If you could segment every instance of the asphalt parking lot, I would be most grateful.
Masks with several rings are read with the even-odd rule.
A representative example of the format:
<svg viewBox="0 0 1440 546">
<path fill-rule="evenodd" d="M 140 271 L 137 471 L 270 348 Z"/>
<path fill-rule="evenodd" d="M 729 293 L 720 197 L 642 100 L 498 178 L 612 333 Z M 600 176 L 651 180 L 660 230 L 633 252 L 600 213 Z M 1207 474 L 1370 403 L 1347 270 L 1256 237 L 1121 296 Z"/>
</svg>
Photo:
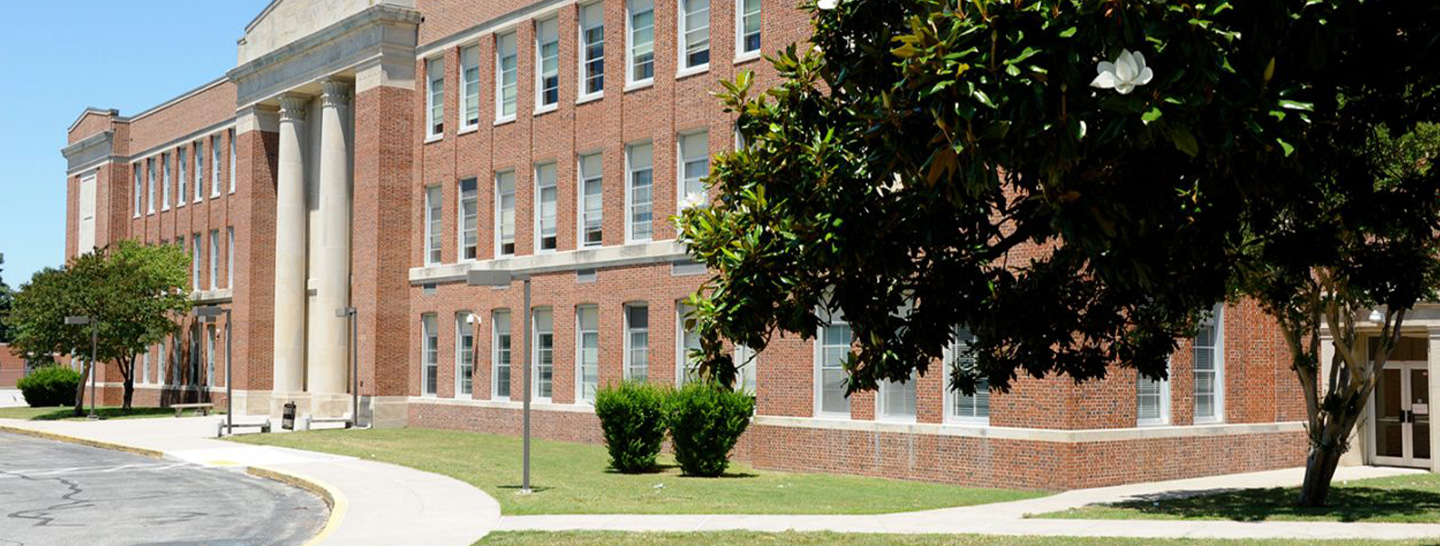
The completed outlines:
<svg viewBox="0 0 1440 546">
<path fill-rule="evenodd" d="M 329 512 L 321 499 L 306 491 L 231 469 L 171 461 L 0 432 L 0 546 L 137 545 L 168 546 L 193 545 L 221 546 L 300 545 L 320 531 Z"/>
</svg>

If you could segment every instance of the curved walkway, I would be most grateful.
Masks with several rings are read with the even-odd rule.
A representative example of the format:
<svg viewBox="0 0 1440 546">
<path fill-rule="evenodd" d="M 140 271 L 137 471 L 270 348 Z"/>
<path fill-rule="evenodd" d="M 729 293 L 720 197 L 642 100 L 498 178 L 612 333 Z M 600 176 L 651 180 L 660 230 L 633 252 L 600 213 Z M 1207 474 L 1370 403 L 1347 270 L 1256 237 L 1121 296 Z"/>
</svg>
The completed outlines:
<svg viewBox="0 0 1440 546">
<path fill-rule="evenodd" d="M 1195 538 L 1410 539 L 1432 539 L 1440 535 L 1440 524 L 1360 523 L 1282 521 L 1252 522 L 1221 521 L 1105 520 L 1045 519 L 1026 516 L 1158 494 L 1183 495 L 1227 489 L 1298 485 L 1303 468 L 1069 491 L 1043 498 L 975 506 L 878 515 L 585 515 L 503 516 L 497 531 L 537 530 L 544 531 L 581 530 L 636 531 L 710 531 L 743 530 L 770 532 L 795 531 L 825 531 L 859 533 L 954 534 L 1162 538 Z M 1345 467 L 1337 470 L 1336 480 L 1350 480 L 1424 472 L 1416 470 L 1374 467 Z"/>
<path fill-rule="evenodd" d="M 499 503 L 477 488 L 454 479 L 409 468 L 367 460 L 274 447 L 248 446 L 214 439 L 219 417 L 201 418 L 161 418 L 83 422 L 54 421 L 46 422 L 0 419 L 0 431 L 22 433 L 216 467 L 230 467 L 285 481 L 315 491 L 333 504 L 331 521 L 323 531 L 306 544 L 395 546 L 412 544 L 469 546 L 492 530 L 500 518 Z"/>
</svg>

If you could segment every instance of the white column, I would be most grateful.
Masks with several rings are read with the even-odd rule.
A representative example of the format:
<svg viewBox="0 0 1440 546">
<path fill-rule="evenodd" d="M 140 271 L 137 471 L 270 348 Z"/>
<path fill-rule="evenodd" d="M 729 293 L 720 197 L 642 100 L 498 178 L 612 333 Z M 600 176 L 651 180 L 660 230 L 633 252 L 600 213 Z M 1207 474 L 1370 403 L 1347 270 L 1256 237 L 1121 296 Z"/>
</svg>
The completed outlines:
<svg viewBox="0 0 1440 546">
<path fill-rule="evenodd" d="M 347 393 L 348 331 L 345 318 L 336 316 L 336 311 L 349 306 L 351 225 L 350 218 L 351 175 L 349 158 L 350 138 L 347 120 L 351 85 L 347 81 L 328 79 L 322 82 L 324 91 L 320 118 L 319 197 L 319 246 L 316 257 L 316 294 L 311 323 L 313 328 L 309 341 L 312 347 L 308 371 L 309 389 L 312 393 Z"/>
<path fill-rule="evenodd" d="M 305 342 L 306 262 L 306 218 L 304 148 L 308 98 L 288 95 L 281 98 L 277 182 L 275 265 L 274 376 L 274 392 L 279 393 L 294 393 L 303 391 Z"/>
</svg>

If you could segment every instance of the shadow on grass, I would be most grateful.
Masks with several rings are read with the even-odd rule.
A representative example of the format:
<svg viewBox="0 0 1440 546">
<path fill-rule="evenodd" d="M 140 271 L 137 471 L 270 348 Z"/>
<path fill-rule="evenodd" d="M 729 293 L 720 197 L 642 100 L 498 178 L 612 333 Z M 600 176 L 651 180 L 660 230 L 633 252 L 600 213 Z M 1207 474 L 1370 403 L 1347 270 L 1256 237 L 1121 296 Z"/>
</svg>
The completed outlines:
<svg viewBox="0 0 1440 546">
<path fill-rule="evenodd" d="M 622 472 L 612 467 L 607 467 L 604 472 L 608 474 L 637 475 L 652 475 L 665 473 L 671 470 L 675 470 L 680 468 L 678 464 L 657 464 L 655 467 L 649 470 L 637 472 Z M 718 476 L 711 477 L 699 476 L 692 476 L 681 473 L 680 478 L 704 480 L 713 479 L 743 479 L 760 477 L 758 474 L 746 472 L 728 472 L 728 471 Z"/>
<path fill-rule="evenodd" d="M 1313 508 L 1295 506 L 1299 491 L 1295 488 L 1221 489 L 1186 493 L 1184 497 L 1169 493 L 1137 496 L 1132 500 L 1101 506 L 1187 519 L 1222 519 L 1251 522 L 1275 518 L 1290 519 L 1334 519 L 1344 522 L 1372 520 L 1425 519 L 1440 521 L 1440 492 L 1399 488 L 1358 487 L 1333 487 L 1328 498 L 1329 506 Z"/>
<path fill-rule="evenodd" d="M 95 413 L 102 419 L 150 416 L 173 415 L 175 410 L 168 408 L 133 408 L 129 410 L 112 407 L 96 408 Z M 36 421 L 50 421 L 70 419 L 80 419 L 87 418 L 90 412 L 87 406 L 78 416 L 72 408 L 57 408 L 53 411 L 32 416 L 29 420 Z"/>
<path fill-rule="evenodd" d="M 502 485 L 498 488 L 506 490 L 514 490 L 517 494 L 523 489 L 523 485 Z M 553 489 L 550 487 L 532 485 L 530 489 L 532 494 L 535 493 L 539 493 Z"/>
<path fill-rule="evenodd" d="M 613 467 L 606 467 L 604 472 L 608 474 L 637 475 L 648 475 L 665 473 L 667 471 L 679 468 L 678 464 L 665 464 L 657 463 L 654 467 L 648 470 L 636 472 L 623 472 L 618 470 Z"/>
</svg>

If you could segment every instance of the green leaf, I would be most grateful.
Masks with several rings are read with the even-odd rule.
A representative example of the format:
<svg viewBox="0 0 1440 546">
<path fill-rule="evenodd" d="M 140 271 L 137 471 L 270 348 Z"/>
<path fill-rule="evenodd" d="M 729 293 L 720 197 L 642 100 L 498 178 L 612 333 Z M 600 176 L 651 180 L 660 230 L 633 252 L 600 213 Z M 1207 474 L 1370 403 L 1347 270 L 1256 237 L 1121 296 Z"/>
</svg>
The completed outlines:
<svg viewBox="0 0 1440 546">
<path fill-rule="evenodd" d="M 1277 138 L 1276 141 L 1282 148 L 1285 157 L 1289 157 L 1294 151 L 1294 147 L 1283 139 Z"/>
<path fill-rule="evenodd" d="M 1142 115 L 1142 122 L 1147 125 L 1160 118 L 1162 114 L 1158 107 L 1153 107 Z"/>
<path fill-rule="evenodd" d="M 1072 26 L 1061 32 L 1059 35 L 1062 38 L 1070 38 L 1074 36 L 1077 31 L 1077 27 Z"/>
<path fill-rule="evenodd" d="M 1280 100 L 1279 103 L 1283 108 L 1294 110 L 1313 111 L 1313 104 L 1289 100 Z"/>
<path fill-rule="evenodd" d="M 1176 148 L 1181 151 L 1192 157 L 1198 156 L 1199 151 L 1199 146 L 1195 136 L 1191 132 L 1188 128 L 1180 125 L 1175 125 L 1170 128 L 1169 135 Z"/>
</svg>

